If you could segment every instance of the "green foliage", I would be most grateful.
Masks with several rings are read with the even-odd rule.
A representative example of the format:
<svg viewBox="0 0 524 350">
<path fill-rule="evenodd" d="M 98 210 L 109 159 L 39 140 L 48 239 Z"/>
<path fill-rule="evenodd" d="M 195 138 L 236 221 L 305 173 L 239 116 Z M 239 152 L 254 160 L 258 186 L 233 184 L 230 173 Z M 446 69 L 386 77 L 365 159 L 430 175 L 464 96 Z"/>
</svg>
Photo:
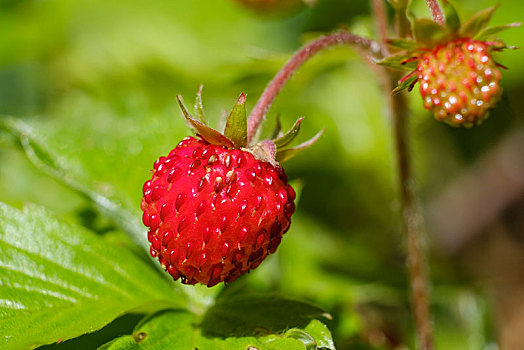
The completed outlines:
<svg viewBox="0 0 524 350">
<path fill-rule="evenodd" d="M 282 328 L 275 333 L 273 324 L 283 324 L 278 317 L 285 313 L 294 312 L 300 314 L 302 306 L 298 304 L 291 308 L 287 305 L 277 313 L 270 315 L 268 311 L 274 311 L 275 309 L 261 309 L 253 308 L 250 303 L 243 303 L 243 309 L 220 309 L 220 305 L 209 309 L 210 318 L 215 317 L 217 312 L 221 313 L 217 319 L 209 320 L 207 314 L 201 322 L 196 316 L 183 311 L 169 310 L 154 314 L 141 322 L 135 329 L 132 335 L 123 336 L 99 348 L 100 350 L 133 349 L 163 349 L 167 348 L 212 350 L 219 349 L 244 350 L 248 349 L 271 350 L 326 350 L 334 348 L 329 330 L 320 322 L 316 320 L 308 320 L 302 329 L 292 328 L 288 329 Z M 257 322 L 256 314 L 266 318 L 269 323 Z M 280 299 L 266 299 L 263 305 L 267 306 Z M 234 327 L 235 333 L 232 337 L 230 327 Z M 242 322 L 248 321 L 249 327 Z M 259 298 L 255 303 L 261 303 Z M 291 304 L 289 300 L 284 304 Z M 227 322 L 222 322 L 225 317 Z M 241 330 L 239 334 L 235 332 Z"/>
<path fill-rule="evenodd" d="M 321 54 L 306 64 L 281 93 L 269 113 L 264 135 L 270 135 L 277 111 L 285 131 L 301 116 L 308 117 L 296 139 L 299 144 L 325 126 L 325 134 L 314 146 L 284 165 L 294 187 L 303 189 L 293 222 L 278 251 L 256 270 L 228 286 L 208 288 L 188 287 L 170 281 L 148 257 L 145 230 L 140 223 L 141 188 L 154 162 L 189 134 L 174 95 L 193 96 L 201 82 L 205 85 L 206 118 L 198 107 L 194 119 L 219 126 L 223 108 L 228 108 L 241 91 L 249 92 L 248 111 L 267 83 L 311 30 L 328 30 L 344 25 L 365 36 L 373 32 L 367 1 L 325 0 L 291 18 L 262 21 L 226 0 L 206 2 L 190 1 L 11 1 L 0 6 L 0 115 L 11 114 L 16 118 L 0 117 L 0 197 L 2 201 L 0 224 L 0 348 L 27 348 L 60 341 L 46 349 L 92 349 L 114 338 L 109 348 L 159 346 L 161 342 L 220 349 L 238 345 L 265 348 L 333 348 L 346 349 L 388 348 L 389 344 L 372 342 L 387 338 L 411 349 L 412 330 L 398 216 L 389 119 L 384 117 L 385 102 L 372 71 L 350 50 L 341 47 Z M 412 126 L 417 175 L 425 206 L 508 131 L 521 127 L 518 114 L 524 69 L 521 50 L 506 54 L 500 61 L 512 69 L 504 75 L 506 100 L 476 133 L 466 133 L 437 125 L 425 116 L 418 103 L 413 103 Z M 438 349 L 476 349 L 492 346 L 494 328 L 489 316 L 490 301 L 470 278 L 457 258 L 434 248 L 430 261 L 434 279 L 433 297 Z M 520 0 L 506 0 L 493 18 L 495 28 L 513 20 L 523 7 Z M 131 332 L 113 319 L 134 311 L 146 318 Z M 518 30 L 500 33 L 486 27 L 516 46 L 524 46 L 523 37 Z M 466 0 L 459 5 L 469 13 L 492 3 Z M 242 304 L 255 290 L 265 303 Z M 425 3 L 416 1 L 414 12 L 428 18 Z M 104 333 L 106 339 L 95 344 L 86 338 Z M 222 328 L 211 327 L 223 314 L 228 316 Z M 428 226 L 432 244 L 439 236 Z M 321 309 L 334 316 L 332 321 L 326 320 Z M 243 307 L 229 308 L 236 298 Z M 390 2 L 404 8 L 407 1 Z M 1 343 L 11 334 L 10 343 Z M 275 299 L 275 291 L 285 296 Z"/>
<path fill-rule="evenodd" d="M 21 211 L 0 203 L 0 279 L 2 286 L 0 293 L 2 321 L 0 325 L 0 333 L 5 336 L 2 347 L 8 349 L 26 348 L 68 339 L 99 329 L 124 312 L 154 311 L 164 307 L 183 307 L 186 303 L 180 291 L 170 287 L 165 278 L 157 273 L 152 266 L 129 251 L 112 244 L 77 225 L 60 221 L 48 211 L 40 207 L 32 205 L 27 206 Z"/>
</svg>

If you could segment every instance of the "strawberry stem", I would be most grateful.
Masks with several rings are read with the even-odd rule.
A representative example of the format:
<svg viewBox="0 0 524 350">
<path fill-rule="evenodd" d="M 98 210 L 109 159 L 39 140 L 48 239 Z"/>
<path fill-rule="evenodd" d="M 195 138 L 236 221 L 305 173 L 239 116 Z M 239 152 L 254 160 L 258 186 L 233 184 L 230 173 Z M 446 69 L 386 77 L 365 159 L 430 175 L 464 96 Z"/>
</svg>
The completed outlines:
<svg viewBox="0 0 524 350">
<path fill-rule="evenodd" d="M 292 75 L 309 59 L 317 53 L 333 46 L 346 45 L 353 45 L 365 51 L 370 55 L 377 58 L 383 57 L 383 51 L 381 45 L 375 41 L 361 37 L 345 31 L 341 31 L 321 37 L 305 45 L 291 58 L 266 87 L 264 91 L 254 107 L 248 120 L 248 143 L 250 142 L 274 100 Z"/>
<path fill-rule="evenodd" d="M 416 188 L 411 159 L 411 152 L 409 142 L 409 134 L 408 125 L 409 115 L 406 94 L 397 94 L 389 98 L 390 107 L 392 112 L 394 139 L 395 144 L 402 211 L 403 225 L 406 242 L 407 265 L 411 291 L 411 300 L 415 322 L 418 345 L 421 350 L 433 350 L 433 328 L 429 304 L 429 282 L 425 248 L 422 242 L 422 234 L 420 220 L 421 216 L 417 201 Z"/>
<path fill-rule="evenodd" d="M 443 26 L 445 25 L 445 18 L 442 10 L 438 2 L 438 0 L 426 0 L 427 5 L 435 22 Z"/>
<path fill-rule="evenodd" d="M 388 20 L 386 14 L 386 10 L 384 4 L 384 0 L 371 0 L 371 5 L 373 13 L 377 35 L 383 45 L 388 37 Z"/>
</svg>

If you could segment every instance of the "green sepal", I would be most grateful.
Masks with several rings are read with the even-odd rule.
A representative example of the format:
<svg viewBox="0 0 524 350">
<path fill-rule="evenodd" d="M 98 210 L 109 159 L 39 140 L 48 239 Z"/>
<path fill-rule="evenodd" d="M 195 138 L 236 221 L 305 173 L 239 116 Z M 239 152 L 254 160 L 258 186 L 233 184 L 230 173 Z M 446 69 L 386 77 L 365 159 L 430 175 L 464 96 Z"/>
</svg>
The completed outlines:
<svg viewBox="0 0 524 350">
<path fill-rule="evenodd" d="M 239 148 L 247 146 L 247 114 L 245 105 L 246 99 L 246 95 L 243 93 L 241 93 L 230 114 L 227 119 L 224 134 L 227 138 L 231 140 L 235 146 Z"/>
<path fill-rule="evenodd" d="M 390 46 L 398 49 L 407 50 L 413 50 L 417 49 L 418 45 L 416 41 L 409 39 L 400 39 L 396 38 L 394 39 L 388 39 L 386 40 L 386 44 Z"/>
<path fill-rule="evenodd" d="M 413 20 L 413 34 L 417 42 L 423 47 L 432 48 L 448 40 L 450 35 L 450 30 L 438 24 L 431 19 L 425 18 L 420 19 Z"/>
<path fill-rule="evenodd" d="M 270 135 L 270 139 L 275 139 L 281 136 L 282 124 L 281 126 L 280 114 L 277 114 L 276 117 L 275 122 L 275 126 Z"/>
<path fill-rule="evenodd" d="M 510 49 L 514 50 L 515 49 L 519 49 L 519 47 L 515 46 L 508 46 L 502 39 L 496 38 L 492 38 L 489 40 L 490 48 L 490 49 L 495 50 Z"/>
<path fill-rule="evenodd" d="M 191 128 L 206 141 L 212 144 L 217 145 L 221 145 L 230 148 L 234 148 L 234 143 L 225 136 L 219 132 L 211 128 L 199 121 L 192 117 L 183 103 L 181 96 L 177 94 L 177 100 L 180 107 L 186 120 Z"/>
<path fill-rule="evenodd" d="M 195 105 L 194 107 L 196 116 L 199 121 L 206 125 L 208 124 L 208 122 L 204 112 L 202 100 L 202 93 L 203 85 L 200 85 L 199 89 L 196 96 Z"/>
<path fill-rule="evenodd" d="M 519 27 L 522 24 L 519 22 L 514 22 L 516 23 L 511 23 L 509 24 L 496 26 L 486 27 L 475 36 L 474 39 L 479 40 L 484 40 L 498 33 L 511 28 Z"/>
<path fill-rule="evenodd" d="M 407 88 L 411 87 L 417 80 L 417 74 L 410 74 L 400 80 L 397 86 L 392 92 L 393 95 L 400 93 L 402 91 Z"/>
<path fill-rule="evenodd" d="M 473 38 L 486 27 L 494 12 L 498 7 L 498 5 L 496 5 L 479 12 L 474 15 L 465 22 L 460 29 L 459 33 L 461 37 L 466 37 Z"/>
<path fill-rule="evenodd" d="M 310 147 L 321 137 L 324 131 L 324 129 L 321 130 L 321 131 L 317 133 L 314 137 L 303 143 L 294 147 L 281 150 L 277 150 L 275 158 L 278 162 L 283 162 L 290 159 L 295 156 L 295 155 L 301 151 Z"/>
<path fill-rule="evenodd" d="M 453 33 L 457 33 L 459 30 L 461 26 L 460 19 L 456 10 L 453 5 L 446 0 L 442 2 L 444 3 L 443 4 L 445 15 L 445 19 L 446 27 Z"/>
<path fill-rule="evenodd" d="M 300 125 L 304 118 L 302 117 L 298 119 L 297 120 L 291 128 L 282 136 L 274 140 L 273 141 L 277 149 L 277 150 L 281 149 L 286 146 L 293 141 L 298 134 L 298 133 L 300 129 Z"/>
<path fill-rule="evenodd" d="M 394 69 L 401 70 L 411 71 L 416 68 L 417 64 L 416 60 L 409 60 L 414 56 L 411 54 L 407 54 L 403 53 L 389 56 L 381 60 L 375 61 L 376 64 L 384 66 L 390 68 Z"/>
</svg>

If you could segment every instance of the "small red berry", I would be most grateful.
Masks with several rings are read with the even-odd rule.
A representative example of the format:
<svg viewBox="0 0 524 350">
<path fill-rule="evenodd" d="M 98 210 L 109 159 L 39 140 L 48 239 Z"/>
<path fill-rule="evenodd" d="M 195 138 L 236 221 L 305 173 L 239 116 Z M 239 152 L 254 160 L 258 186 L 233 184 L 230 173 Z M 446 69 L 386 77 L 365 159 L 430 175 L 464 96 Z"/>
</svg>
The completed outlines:
<svg viewBox="0 0 524 350">
<path fill-rule="evenodd" d="M 290 217 L 294 210 L 295 193 L 287 181 L 284 171 L 276 165 L 256 159 L 251 153 L 238 149 L 231 149 L 189 137 L 180 142 L 168 157 L 161 157 L 155 164 L 156 170 L 151 179 L 144 184 L 144 197 L 142 201 L 143 223 L 150 228 L 151 255 L 159 259 L 164 267 L 174 279 L 181 278 L 182 282 L 188 284 L 200 283 L 211 286 L 223 281 L 231 282 L 244 273 L 258 266 L 267 255 L 275 251 L 290 224 Z"/>
</svg>

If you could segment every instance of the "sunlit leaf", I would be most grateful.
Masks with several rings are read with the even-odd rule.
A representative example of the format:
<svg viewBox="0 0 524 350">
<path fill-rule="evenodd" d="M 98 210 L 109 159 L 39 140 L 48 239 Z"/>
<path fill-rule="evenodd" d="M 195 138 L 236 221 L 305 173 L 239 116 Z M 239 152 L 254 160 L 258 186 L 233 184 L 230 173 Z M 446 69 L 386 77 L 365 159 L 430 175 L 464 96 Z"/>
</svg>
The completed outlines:
<svg viewBox="0 0 524 350">
<path fill-rule="evenodd" d="M 123 313 L 130 311 L 153 311 L 163 307 L 185 307 L 185 297 L 156 272 L 154 267 L 128 250 L 112 245 L 102 238 L 76 225 L 60 221 L 52 214 L 43 208 L 32 205 L 27 206 L 21 211 L 0 203 L 0 286 L 0 329 L 2 349 L 27 348 L 69 339 L 99 329 Z"/>
<path fill-rule="evenodd" d="M 201 321 L 193 315 L 183 311 L 164 311 L 146 319 L 137 326 L 132 335 L 125 336 L 105 345 L 100 349 L 162 349 L 166 348 L 210 350 L 219 349 L 244 350 L 254 348 L 261 350 L 272 349 L 277 350 L 302 349 L 335 349 L 329 330 L 318 320 L 328 317 L 321 309 L 305 303 L 274 296 L 244 296 L 232 296 L 218 301 L 216 305 L 209 309 Z"/>
<path fill-rule="evenodd" d="M 147 250 L 149 245 L 146 238 L 146 231 L 140 222 L 138 217 L 133 215 L 129 212 L 108 198 L 92 190 L 85 185 L 79 182 L 58 165 L 54 158 L 35 138 L 35 132 L 31 126 L 18 119 L 9 117 L 4 117 L 0 119 L 0 130 L 4 130 L 16 138 L 20 143 L 27 156 L 35 166 L 49 175 L 91 200 L 101 212 L 112 220 L 131 236 L 134 242 L 139 246 Z"/>
</svg>

